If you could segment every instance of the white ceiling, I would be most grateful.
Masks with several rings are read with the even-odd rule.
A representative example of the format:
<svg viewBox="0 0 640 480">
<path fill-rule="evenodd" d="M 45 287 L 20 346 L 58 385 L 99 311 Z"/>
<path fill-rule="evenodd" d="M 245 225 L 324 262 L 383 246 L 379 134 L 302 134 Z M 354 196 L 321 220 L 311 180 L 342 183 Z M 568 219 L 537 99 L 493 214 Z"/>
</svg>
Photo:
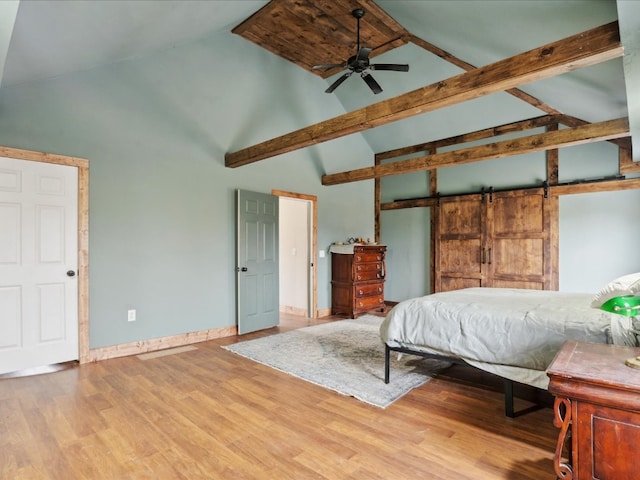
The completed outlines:
<svg viewBox="0 0 640 480">
<path fill-rule="evenodd" d="M 267 0 L 165 0 L 161 1 L 141 0 L 3 0 L 0 4 L 0 86 L 5 87 L 50 78 L 135 58 L 190 42 L 218 32 L 228 32 L 264 5 Z M 500 0 L 380 0 L 375 2 L 413 34 L 478 67 L 615 20 L 619 17 L 616 0 Z M 639 104 L 631 81 L 640 81 L 637 65 L 631 69 L 620 60 L 605 63 L 522 89 L 564 112 L 593 122 L 628 115 L 627 104 L 629 91 L 634 104 Z M 359 85 L 337 89 L 336 93 L 347 110 L 375 101 L 368 89 Z M 386 53 L 390 61 L 411 64 L 413 71 L 420 72 L 419 62 L 427 53 L 412 45 Z M 640 31 L 640 2 L 633 0 L 617 0 L 625 7 L 624 32 Z M 379 79 L 384 88 L 391 83 L 404 82 L 401 74 L 384 72 Z M 640 120 L 631 117 L 632 130 L 640 131 Z M 421 86 L 440 79 L 431 80 L 426 73 Z M 625 87 L 625 67 L 628 73 Z"/>
</svg>

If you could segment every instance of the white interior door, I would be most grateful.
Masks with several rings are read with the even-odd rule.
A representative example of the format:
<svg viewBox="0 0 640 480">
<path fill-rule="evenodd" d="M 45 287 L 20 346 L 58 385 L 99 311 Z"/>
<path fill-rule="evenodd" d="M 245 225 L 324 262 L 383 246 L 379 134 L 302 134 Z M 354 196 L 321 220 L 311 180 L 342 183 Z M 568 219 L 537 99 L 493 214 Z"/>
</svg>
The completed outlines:
<svg viewBox="0 0 640 480">
<path fill-rule="evenodd" d="M 78 359 L 78 303 L 77 268 L 77 212 L 78 208 L 77 187 L 77 167 L 0 157 L 0 373 L 8 372 Z"/>
</svg>

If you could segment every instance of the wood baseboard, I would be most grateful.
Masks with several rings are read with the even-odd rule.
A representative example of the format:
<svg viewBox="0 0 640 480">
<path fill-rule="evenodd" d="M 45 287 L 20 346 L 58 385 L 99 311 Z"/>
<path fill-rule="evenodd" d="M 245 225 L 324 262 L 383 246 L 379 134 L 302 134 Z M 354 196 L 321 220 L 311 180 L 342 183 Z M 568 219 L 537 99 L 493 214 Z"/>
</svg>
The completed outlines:
<svg viewBox="0 0 640 480">
<path fill-rule="evenodd" d="M 301 316 L 307 316 L 307 310 L 306 308 L 302 308 L 290 306 L 285 306 L 281 305 L 279 309 L 280 312 L 282 313 Z"/>
<path fill-rule="evenodd" d="M 237 327 L 234 325 L 220 328 L 204 330 L 166 337 L 151 339 L 99 348 L 90 349 L 87 361 L 82 363 L 93 362 L 120 357 L 140 354 L 170 348 L 177 347 L 230 336 L 237 335 Z"/>
</svg>

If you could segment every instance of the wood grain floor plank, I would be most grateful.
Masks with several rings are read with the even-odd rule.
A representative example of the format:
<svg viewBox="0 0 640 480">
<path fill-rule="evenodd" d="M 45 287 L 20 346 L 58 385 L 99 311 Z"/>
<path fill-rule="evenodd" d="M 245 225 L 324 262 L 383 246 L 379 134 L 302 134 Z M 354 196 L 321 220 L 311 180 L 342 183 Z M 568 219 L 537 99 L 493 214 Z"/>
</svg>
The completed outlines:
<svg viewBox="0 0 640 480">
<path fill-rule="evenodd" d="M 474 369 L 452 370 L 418 388 L 385 409 L 379 409 L 251 361 L 223 349 L 222 345 L 328 321 L 341 321 L 335 317 L 318 321 L 286 316 L 279 327 L 241 337 L 232 337 L 200 343 L 198 349 L 142 361 L 134 356 L 102 361 L 44 375 L 0 379 L 0 479 L 42 480 L 128 480 L 132 479 L 175 480 L 223 479 L 364 480 L 429 478 L 435 480 L 551 480 L 555 478 L 551 465 L 557 433 L 550 407 L 513 419 L 504 416 L 500 381 L 477 373 Z"/>
</svg>

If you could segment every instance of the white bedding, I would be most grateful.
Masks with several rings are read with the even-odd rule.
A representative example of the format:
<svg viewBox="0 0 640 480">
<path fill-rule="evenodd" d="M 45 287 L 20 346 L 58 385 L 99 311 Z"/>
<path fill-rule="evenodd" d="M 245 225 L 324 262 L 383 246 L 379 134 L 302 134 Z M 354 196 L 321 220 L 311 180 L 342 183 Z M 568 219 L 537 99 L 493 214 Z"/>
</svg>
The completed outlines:
<svg viewBox="0 0 640 480">
<path fill-rule="evenodd" d="M 400 347 L 459 358 L 476 367 L 515 381 L 546 389 L 549 383 L 545 370 L 563 343 L 569 339 L 591 342 L 635 345 L 636 337 L 629 330 L 631 318 L 591 308 L 592 294 L 572 294 L 550 291 L 482 287 L 439 293 L 400 302 L 387 315 L 380 328 L 381 340 L 391 347 Z"/>
</svg>

